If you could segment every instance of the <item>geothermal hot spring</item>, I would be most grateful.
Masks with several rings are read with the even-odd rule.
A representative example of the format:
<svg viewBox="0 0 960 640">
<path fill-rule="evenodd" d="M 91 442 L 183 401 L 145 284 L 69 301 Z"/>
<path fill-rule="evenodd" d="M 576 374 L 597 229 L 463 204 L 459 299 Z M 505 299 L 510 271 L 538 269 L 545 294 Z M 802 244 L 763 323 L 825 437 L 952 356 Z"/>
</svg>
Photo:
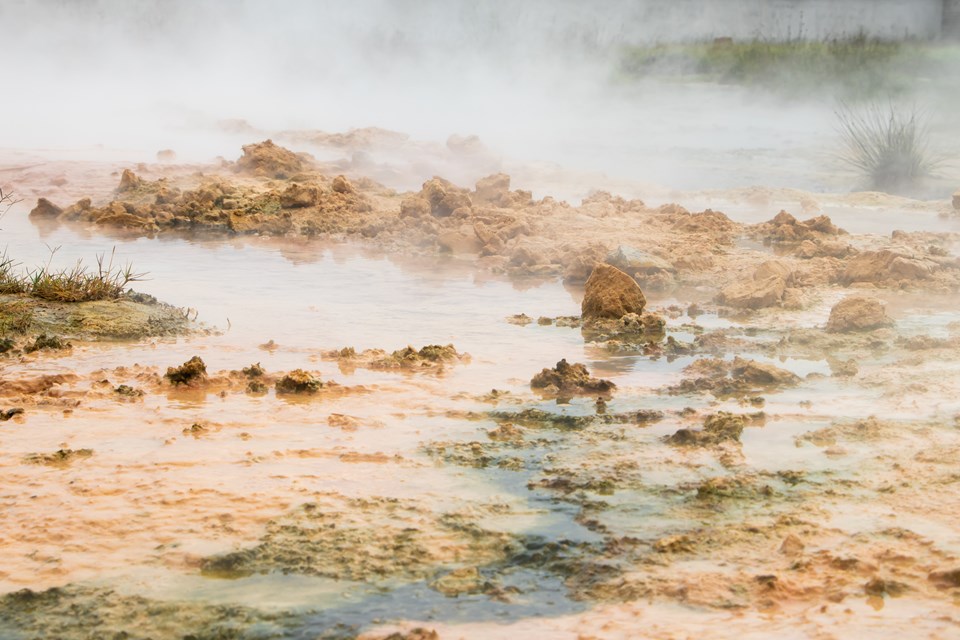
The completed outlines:
<svg viewBox="0 0 960 640">
<path fill-rule="evenodd" d="M 0 98 L 0 235 L 0 638 L 304 639 L 563 638 L 946 638 L 960 635 L 960 280 L 957 146 L 955 44 L 908 42 L 884 59 L 862 97 L 863 76 L 811 78 L 780 70 L 756 80 L 713 75 L 682 56 L 729 54 L 691 0 L 670 9 L 677 24 L 638 27 L 630 3 L 611 3 L 607 11 L 576 2 L 2 2 L 3 89 Z M 887 190 L 844 162 L 841 113 L 915 113 L 937 170 Z M 117 284 L 107 294 L 78 293 L 84 284 Z M 648 66 L 624 63 L 655 52 Z"/>
</svg>

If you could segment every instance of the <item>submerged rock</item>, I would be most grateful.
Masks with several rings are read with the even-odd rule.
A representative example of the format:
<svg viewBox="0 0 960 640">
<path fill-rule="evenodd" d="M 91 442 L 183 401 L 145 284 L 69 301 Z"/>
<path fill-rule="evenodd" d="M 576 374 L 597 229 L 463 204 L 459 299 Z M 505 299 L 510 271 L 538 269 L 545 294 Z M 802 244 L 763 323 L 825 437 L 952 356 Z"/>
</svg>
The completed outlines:
<svg viewBox="0 0 960 640">
<path fill-rule="evenodd" d="M 884 305 L 877 299 L 864 296 L 849 296 L 835 305 L 831 310 L 826 328 L 827 332 L 834 333 L 871 330 L 892 325 L 893 321 L 886 314 Z"/>
<path fill-rule="evenodd" d="M 730 375 L 733 379 L 750 385 L 761 386 L 790 386 L 799 383 L 800 378 L 792 372 L 777 367 L 773 365 L 735 357 Z"/>
<path fill-rule="evenodd" d="M 581 308 L 583 321 L 608 319 L 617 320 L 630 313 L 641 315 L 646 304 L 645 296 L 637 283 L 628 275 L 615 267 L 602 263 L 595 266 L 585 285 L 585 293 Z"/>
<path fill-rule="evenodd" d="M 672 388 L 671 392 L 691 393 L 708 392 L 720 397 L 727 396 L 741 396 L 760 391 L 796 385 L 800 382 L 800 378 L 791 372 L 773 365 L 737 357 L 732 361 L 716 358 L 702 358 L 692 363 L 684 369 L 685 379 L 676 387 Z"/>
<path fill-rule="evenodd" d="M 80 449 L 76 450 L 68 449 L 61 449 L 51 454 L 45 454 L 37 453 L 26 456 L 22 461 L 26 464 L 37 464 L 51 466 L 67 466 L 76 459 L 92 457 L 93 453 L 93 449 Z"/>
</svg>

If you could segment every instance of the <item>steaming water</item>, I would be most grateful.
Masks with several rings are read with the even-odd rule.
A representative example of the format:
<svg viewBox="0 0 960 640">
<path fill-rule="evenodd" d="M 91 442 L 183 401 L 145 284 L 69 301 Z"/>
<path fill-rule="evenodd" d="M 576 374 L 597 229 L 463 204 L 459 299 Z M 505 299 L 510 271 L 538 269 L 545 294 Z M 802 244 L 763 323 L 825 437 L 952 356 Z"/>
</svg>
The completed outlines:
<svg viewBox="0 0 960 640">
<path fill-rule="evenodd" d="M 259 360 L 270 372 L 305 367 L 346 385 L 364 385 L 369 393 L 319 401 L 291 402 L 274 398 L 173 391 L 129 404 L 92 397 L 75 410 L 32 409 L 25 425 L 0 429 L 0 462 L 5 486 L 30 486 L 31 500 L 24 501 L 5 490 L 2 519 L 9 531 L 35 531 L 24 538 L 31 550 L 13 545 L 3 589 L 87 580 L 150 597 L 302 610 L 304 634 L 341 622 L 366 624 L 373 618 L 441 619 L 448 623 L 564 616 L 585 610 L 585 604 L 570 600 L 558 578 L 526 569 L 508 578 L 526 594 L 520 604 L 491 603 L 484 595 L 447 600 L 421 582 L 384 590 L 316 578 L 261 576 L 225 583 L 201 577 L 187 567 L 156 568 L 157 546 L 173 544 L 184 557 L 206 556 L 255 542 L 266 519 L 279 516 L 320 490 L 351 496 L 380 495 L 423 501 L 434 510 L 494 501 L 512 506 L 512 513 L 491 526 L 514 533 L 590 542 L 598 537 L 577 522 L 577 508 L 526 488 L 532 471 L 476 470 L 434 464 L 420 449 L 426 441 L 481 441 L 494 423 L 466 421 L 446 412 L 490 409 L 470 397 L 497 387 L 522 399 L 500 409 L 534 407 L 582 416 L 595 411 L 589 398 L 561 405 L 529 397 L 529 376 L 562 358 L 584 362 L 595 374 L 615 380 L 620 389 L 608 410 L 660 409 L 669 412 L 666 420 L 631 436 L 635 459 L 644 466 L 645 489 L 624 489 L 608 499 L 607 526 L 616 534 L 656 538 L 685 526 L 670 513 L 674 499 L 660 495 L 656 487 L 669 487 L 723 472 L 713 462 L 699 469 L 665 462 L 661 439 L 681 426 L 672 412 L 704 401 L 656 394 L 653 390 L 677 382 L 690 357 L 659 361 L 633 355 L 611 355 L 584 344 L 578 329 L 507 324 L 505 317 L 522 312 L 534 317 L 578 314 L 579 293 L 554 282 L 512 282 L 479 275 L 452 259 L 403 260 L 355 246 L 265 240 L 155 239 L 113 240 L 63 227 L 40 230 L 29 224 L 22 205 L 3 220 L 9 251 L 28 265 L 46 262 L 55 246 L 54 263 L 64 265 L 116 247 L 116 262 L 131 261 L 151 276 L 137 288 L 172 303 L 195 305 L 201 319 L 221 334 L 141 343 L 79 344 L 67 355 L 38 355 L 4 365 L 4 378 L 42 373 L 103 371 L 111 385 L 137 381 L 110 373 L 118 365 L 170 366 L 199 353 L 212 371 L 239 368 Z M 776 418 L 743 434 L 743 453 L 750 468 L 772 472 L 798 468 L 835 477 L 855 476 L 870 449 L 855 450 L 839 463 L 812 446 L 798 447 L 794 438 L 836 420 L 867 417 L 883 406 L 887 418 L 913 419 L 916 409 L 880 394 L 813 376 L 798 389 L 769 395 L 765 410 Z M 396 348 L 451 342 L 474 357 L 439 377 L 342 370 L 318 357 L 322 351 L 346 346 Z M 898 316 L 909 332 L 943 333 L 960 315 L 953 310 L 925 316 L 934 301 L 926 298 L 901 303 Z M 608 449 L 562 434 L 550 436 L 551 465 L 575 468 Z M 64 448 L 94 448 L 95 456 L 63 470 L 20 464 L 22 456 Z M 802 376 L 830 374 L 824 360 L 773 360 Z M 357 416 L 363 425 L 355 434 L 329 428 L 325 419 L 334 412 Z M 852 531 L 881 526 L 890 516 L 882 511 L 857 521 L 837 520 Z M 926 533 L 948 546 L 960 544 L 955 532 L 931 523 Z M 211 432 L 197 439 L 180 434 L 194 421 L 209 425 Z M 735 322 L 702 315 L 702 325 L 736 326 Z M 960 402 L 944 400 L 938 414 L 960 411 Z M 233 533 L 210 525 L 218 517 L 229 517 Z M 822 323 L 828 307 L 809 312 L 810 324 Z M 352 462 L 350 455 L 376 455 L 377 463 Z M 544 462 L 523 452 L 529 470 Z M 36 533 L 37 526 L 59 533 L 55 539 Z M 257 347 L 274 339 L 275 350 Z M 652 296 L 651 305 L 672 303 Z M 678 330 L 687 317 L 670 322 Z M 815 410 L 800 408 L 813 398 Z"/>
</svg>

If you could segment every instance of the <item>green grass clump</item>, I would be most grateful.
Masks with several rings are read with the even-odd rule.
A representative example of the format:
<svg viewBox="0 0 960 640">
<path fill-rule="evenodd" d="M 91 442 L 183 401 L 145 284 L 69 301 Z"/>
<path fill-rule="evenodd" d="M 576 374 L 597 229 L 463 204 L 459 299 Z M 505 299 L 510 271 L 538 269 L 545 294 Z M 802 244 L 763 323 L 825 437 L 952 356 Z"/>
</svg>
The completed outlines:
<svg viewBox="0 0 960 640">
<path fill-rule="evenodd" d="M 15 271 L 18 265 L 13 259 L 9 258 L 5 252 L 0 256 L 0 294 L 14 294 L 25 293 L 27 290 L 27 284 L 22 276 L 16 274 Z"/>
<path fill-rule="evenodd" d="M 27 291 L 33 297 L 56 302 L 80 302 L 115 299 L 119 298 L 124 294 L 129 283 L 142 280 L 145 274 L 134 272 L 129 264 L 121 268 L 113 265 L 114 254 L 112 252 L 108 262 L 102 253 L 96 258 L 97 266 L 94 270 L 89 269 L 79 261 L 71 268 L 57 271 L 51 270 L 49 264 L 26 275 Z"/>
<path fill-rule="evenodd" d="M 844 105 L 836 111 L 839 122 L 838 130 L 843 146 L 839 159 L 861 175 L 867 189 L 905 194 L 918 187 L 922 180 L 933 176 L 935 169 L 943 163 L 943 158 L 931 152 L 928 145 L 929 136 L 922 113 L 915 108 L 903 110 L 891 104 L 885 107 L 875 104 L 857 109 Z"/>
</svg>

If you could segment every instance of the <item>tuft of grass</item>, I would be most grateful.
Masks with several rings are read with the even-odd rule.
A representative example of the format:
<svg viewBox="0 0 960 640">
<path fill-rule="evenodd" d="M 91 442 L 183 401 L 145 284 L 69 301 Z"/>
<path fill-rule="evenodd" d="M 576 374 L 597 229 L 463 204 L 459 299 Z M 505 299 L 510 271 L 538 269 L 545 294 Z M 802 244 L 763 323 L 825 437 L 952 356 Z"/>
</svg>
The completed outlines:
<svg viewBox="0 0 960 640">
<path fill-rule="evenodd" d="M 144 279 L 146 273 L 134 273 L 131 266 L 117 267 L 113 265 L 115 249 L 107 260 L 103 253 L 96 257 L 97 267 L 93 270 L 89 269 L 79 261 L 71 268 L 55 271 L 50 269 L 50 262 L 27 275 L 27 291 L 34 297 L 55 302 L 80 302 L 117 299 L 125 293 L 128 284 Z M 51 261 L 56 250 L 51 251 Z"/>
<path fill-rule="evenodd" d="M 836 111 L 838 122 L 838 130 L 843 146 L 838 158 L 861 175 L 868 189 L 894 193 L 908 193 L 918 187 L 923 179 L 931 177 L 944 159 L 930 151 L 928 143 L 929 135 L 923 114 L 915 107 L 904 111 L 892 104 L 885 106 L 873 104 L 858 109 L 842 104 Z"/>
<path fill-rule="evenodd" d="M 22 276 L 14 273 L 15 269 L 20 266 L 13 259 L 8 257 L 5 250 L 0 256 L 0 294 L 18 294 L 27 292 L 27 284 Z"/>
</svg>

